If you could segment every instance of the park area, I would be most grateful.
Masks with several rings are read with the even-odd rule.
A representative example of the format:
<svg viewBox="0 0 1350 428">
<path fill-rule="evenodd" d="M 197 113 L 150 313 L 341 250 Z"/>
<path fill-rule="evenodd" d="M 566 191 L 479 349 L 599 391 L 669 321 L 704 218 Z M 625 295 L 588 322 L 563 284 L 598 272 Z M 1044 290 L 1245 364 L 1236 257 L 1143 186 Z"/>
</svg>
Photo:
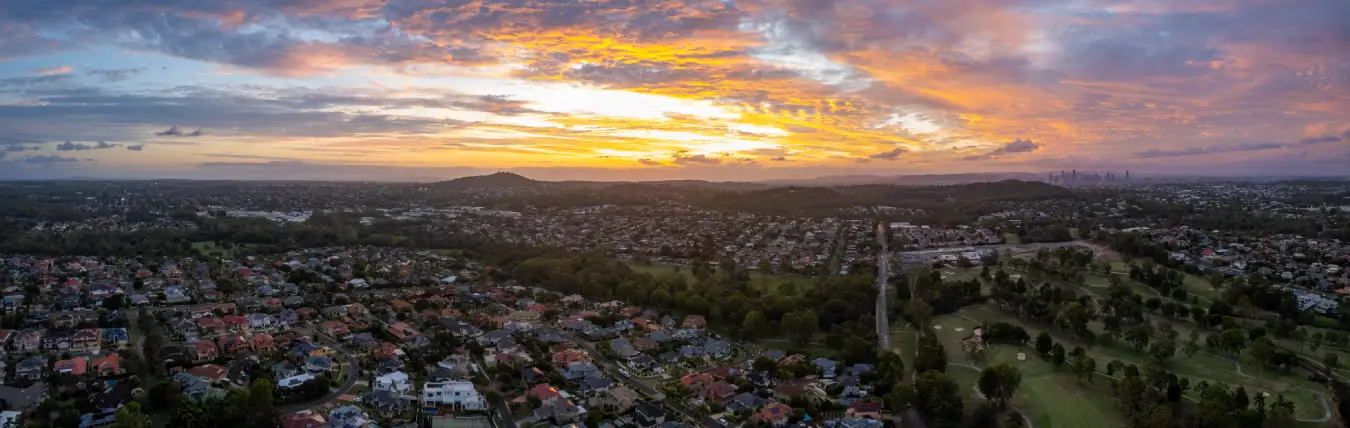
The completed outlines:
<svg viewBox="0 0 1350 428">
<path fill-rule="evenodd" d="M 1113 360 L 1142 367 L 1153 358 L 1119 339 L 1109 343 L 1084 344 L 1071 334 L 1054 331 L 1049 332 L 1053 339 L 1067 348 L 1082 346 L 1088 356 L 1097 361 L 1097 370 L 1092 379 L 1079 379 L 1069 373 L 1066 367 L 1056 371 L 1048 359 L 1037 355 L 1032 346 L 990 345 L 981 356 L 973 358 L 964 352 L 962 343 L 976 326 L 1003 322 L 1024 327 L 1033 338 L 1045 329 L 1026 323 L 990 304 L 963 307 L 956 313 L 933 317 L 928 324 L 948 353 L 948 372 L 964 389 L 968 406 L 972 406 L 982 400 L 974 387 L 981 369 L 1006 362 L 1020 370 L 1023 381 L 1011 404 L 1025 415 L 1037 428 L 1094 426 L 1111 427 L 1128 427 L 1128 418 L 1121 414 L 1110 385 L 1111 381 L 1104 372 L 1106 364 Z M 1203 349 L 1191 356 L 1179 352 L 1164 364 L 1164 368 L 1195 383 L 1202 381 L 1244 386 L 1250 394 L 1269 393 L 1271 401 L 1280 394 L 1295 404 L 1295 415 L 1301 426 L 1324 426 L 1328 411 L 1323 404 L 1325 388 L 1307 379 L 1302 371 L 1281 372 L 1264 368 L 1245 353 L 1233 357 L 1218 355 Z M 917 344 L 917 336 L 910 325 L 893 329 L 893 346 L 908 360 L 912 360 Z M 1189 336 L 1195 325 L 1153 317 L 1155 326 L 1170 325 L 1184 338 Z M 1103 333 L 1101 323 L 1093 321 L 1090 326 L 1098 335 Z M 1104 291 L 1085 284 L 1084 290 L 1096 294 Z M 1193 389 L 1184 395 L 1186 401 L 1194 402 Z M 1200 330 L 1201 344 L 1207 332 Z"/>
<path fill-rule="evenodd" d="M 759 291 L 765 294 L 774 294 L 778 292 L 780 287 L 786 284 L 793 283 L 801 290 L 813 286 L 814 282 L 811 278 L 799 275 L 786 275 L 760 272 L 751 270 L 750 274 L 750 284 L 757 287 Z M 656 277 L 674 273 L 684 276 L 688 283 L 693 285 L 697 280 L 690 266 L 684 266 L 668 264 L 625 262 L 633 270 L 640 273 L 646 273 Z"/>
</svg>

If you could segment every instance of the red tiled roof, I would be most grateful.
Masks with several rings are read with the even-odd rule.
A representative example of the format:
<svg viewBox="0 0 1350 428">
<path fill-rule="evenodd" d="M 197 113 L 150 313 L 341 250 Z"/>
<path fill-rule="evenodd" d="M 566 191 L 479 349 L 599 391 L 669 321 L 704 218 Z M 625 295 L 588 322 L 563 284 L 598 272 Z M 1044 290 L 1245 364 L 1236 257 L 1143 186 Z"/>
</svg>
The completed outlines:
<svg viewBox="0 0 1350 428">
<path fill-rule="evenodd" d="M 96 373 L 117 373 L 121 372 L 121 362 L 119 354 L 111 354 L 102 358 L 96 359 L 90 364 Z"/>
<path fill-rule="evenodd" d="M 76 357 L 71 359 L 58 361 L 54 366 L 53 370 L 57 372 L 68 371 L 74 375 L 83 375 L 86 373 L 88 365 L 88 360 L 84 357 Z"/>
<path fill-rule="evenodd" d="M 223 366 L 212 364 L 205 365 L 194 367 L 188 370 L 188 373 L 194 376 L 207 379 L 214 381 L 218 380 L 224 377 L 229 371 Z"/>
</svg>

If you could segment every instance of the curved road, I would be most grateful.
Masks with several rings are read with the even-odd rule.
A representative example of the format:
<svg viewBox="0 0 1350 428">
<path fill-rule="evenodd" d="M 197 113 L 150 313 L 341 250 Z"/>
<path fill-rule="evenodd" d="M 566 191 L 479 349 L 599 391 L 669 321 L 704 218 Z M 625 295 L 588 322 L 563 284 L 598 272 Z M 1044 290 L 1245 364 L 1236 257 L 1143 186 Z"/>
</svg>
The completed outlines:
<svg viewBox="0 0 1350 428">
<path fill-rule="evenodd" d="M 319 342 L 329 346 L 340 354 L 346 359 L 347 369 L 347 378 L 345 383 L 336 390 L 331 392 L 327 395 L 320 399 L 315 401 L 282 406 L 281 413 L 286 414 L 296 413 L 318 407 L 331 402 L 343 395 L 348 393 L 355 385 L 359 376 L 359 367 L 357 359 L 343 349 L 337 344 L 321 336 L 315 335 L 316 338 L 320 338 Z"/>
</svg>

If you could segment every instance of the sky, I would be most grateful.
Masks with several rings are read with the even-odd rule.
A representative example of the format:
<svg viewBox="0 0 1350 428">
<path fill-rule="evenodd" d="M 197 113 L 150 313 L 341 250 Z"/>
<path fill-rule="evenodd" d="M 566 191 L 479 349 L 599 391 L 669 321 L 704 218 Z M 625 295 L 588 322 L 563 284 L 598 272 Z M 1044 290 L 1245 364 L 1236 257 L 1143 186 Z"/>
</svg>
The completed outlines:
<svg viewBox="0 0 1350 428">
<path fill-rule="evenodd" d="M 1350 2 L 1343 0 L 721 0 L 6 0 L 0 3 L 0 179 L 67 178 L 163 178 L 433 180 L 505 170 L 543 179 L 630 180 L 684 179 L 749 180 L 848 174 L 925 174 L 1062 170 L 1215 175 L 1346 175 L 1350 168 Z"/>
</svg>

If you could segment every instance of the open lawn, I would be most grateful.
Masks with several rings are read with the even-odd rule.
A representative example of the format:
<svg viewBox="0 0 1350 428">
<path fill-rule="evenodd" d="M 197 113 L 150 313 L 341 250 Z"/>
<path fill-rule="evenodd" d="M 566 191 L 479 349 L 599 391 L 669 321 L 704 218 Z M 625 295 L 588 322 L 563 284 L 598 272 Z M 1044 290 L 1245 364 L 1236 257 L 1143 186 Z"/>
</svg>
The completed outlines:
<svg viewBox="0 0 1350 428">
<path fill-rule="evenodd" d="M 1319 418 L 1326 414 L 1314 392 L 1323 392 L 1324 388 L 1306 379 L 1303 374 L 1298 372 L 1282 373 L 1271 369 L 1262 370 L 1259 365 L 1249 359 L 1245 354 L 1232 359 L 1203 351 L 1189 357 L 1180 352 L 1166 363 L 1166 368 L 1180 376 L 1191 379 L 1193 383 L 1202 380 L 1246 387 L 1249 392 L 1264 391 L 1273 395 L 1282 394 L 1295 404 L 1295 417 L 1300 418 Z M 1112 359 L 1142 367 L 1152 358 L 1122 342 L 1117 342 L 1084 346 L 1088 355 L 1094 358 L 1100 372 Z M 964 307 L 959 313 L 970 318 L 987 322 L 1007 322 L 1023 326 L 1033 338 L 1044 329 L 1028 325 L 990 305 Z M 1082 345 L 1077 339 L 1061 332 L 1051 331 L 1051 337 L 1068 348 Z M 956 344 L 950 345 L 944 342 L 950 352 L 954 351 L 960 353 L 959 338 L 955 338 Z M 1183 322 L 1174 324 L 1184 341 L 1190 331 L 1181 329 Z M 967 325 L 974 325 L 971 321 L 962 319 Z M 1240 372 L 1237 363 L 1242 367 Z"/>
<path fill-rule="evenodd" d="M 799 275 L 783 275 L 750 271 L 750 284 L 766 294 L 775 294 L 781 285 L 789 283 L 795 283 L 799 290 L 812 286 L 814 283 L 811 278 Z M 687 266 L 680 266 L 664 264 L 646 264 L 635 262 L 624 262 L 633 270 L 640 273 L 647 273 L 654 276 L 666 275 L 673 272 L 685 277 L 689 284 L 695 283 L 696 279 L 691 268 Z"/>
<path fill-rule="evenodd" d="M 970 360 L 961 348 L 961 340 L 969 336 L 970 329 L 978 324 L 955 314 L 933 318 L 931 325 L 949 354 L 949 374 L 964 388 L 966 405 L 973 406 L 981 401 L 975 388 L 980 370 L 988 366 L 1006 363 L 1018 368 L 1023 378 L 1021 387 L 1013 398 L 1012 405 L 1028 417 L 1037 428 L 1050 427 L 1080 427 L 1084 426 L 1115 427 L 1127 426 L 1112 401 L 1108 382 L 1103 378 L 1096 379 L 1094 384 L 1086 380 L 1080 381 L 1064 373 L 1053 370 L 1049 364 L 1036 356 L 1030 347 L 1004 346 L 990 346 L 978 360 Z"/>
<path fill-rule="evenodd" d="M 193 249 L 204 255 L 210 255 L 217 253 L 224 258 L 232 258 L 236 249 L 241 245 L 247 245 L 245 244 L 236 244 L 231 248 L 225 248 L 215 241 L 198 241 L 191 244 Z"/>
</svg>

